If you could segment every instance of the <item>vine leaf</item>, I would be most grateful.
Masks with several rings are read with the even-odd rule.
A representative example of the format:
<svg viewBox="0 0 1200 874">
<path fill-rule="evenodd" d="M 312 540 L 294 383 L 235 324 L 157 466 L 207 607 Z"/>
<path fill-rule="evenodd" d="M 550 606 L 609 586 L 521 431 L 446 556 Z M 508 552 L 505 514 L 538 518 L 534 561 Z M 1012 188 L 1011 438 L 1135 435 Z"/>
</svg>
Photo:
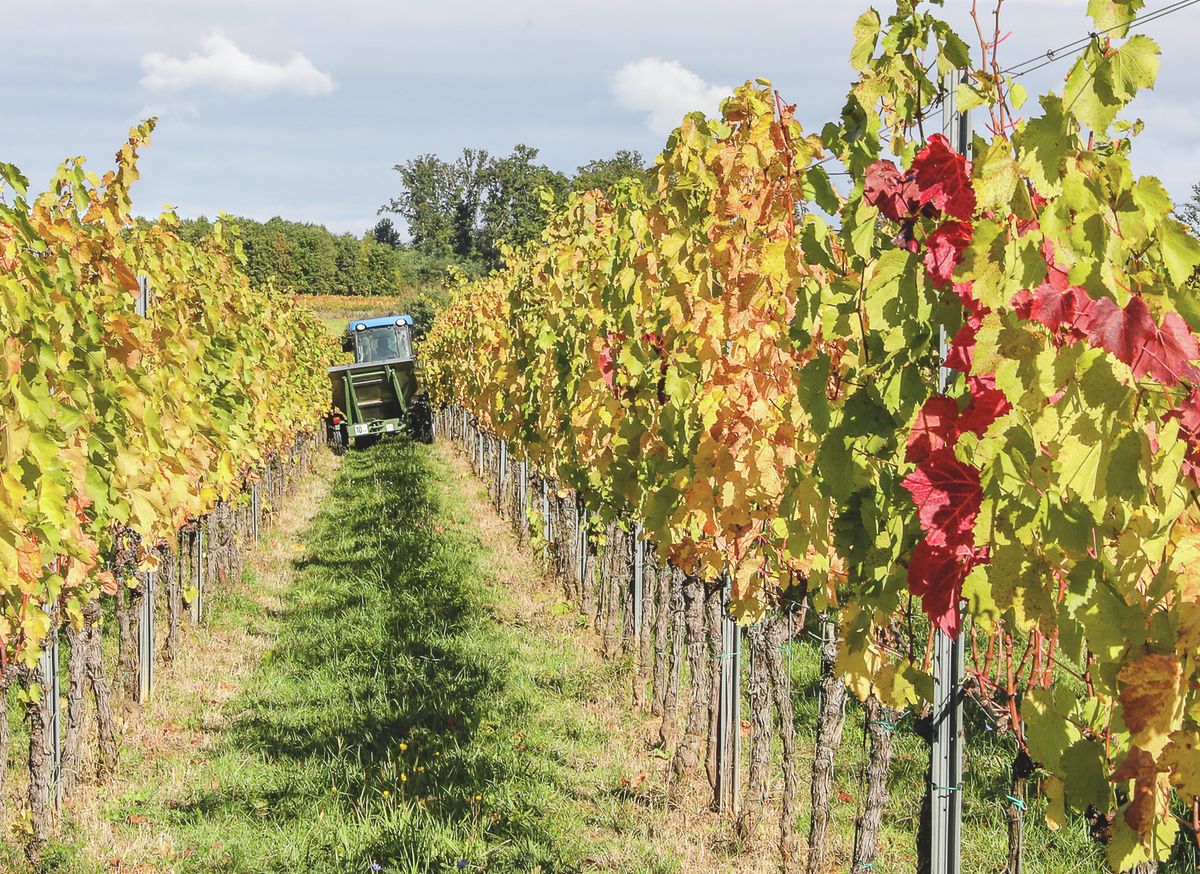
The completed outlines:
<svg viewBox="0 0 1200 874">
<path fill-rule="evenodd" d="M 1180 661 L 1177 656 L 1157 653 L 1146 653 L 1124 664 L 1118 675 L 1119 697 L 1125 722 L 1137 746 L 1152 752 L 1161 751 L 1180 718 L 1179 708 L 1182 703 L 1180 689 L 1182 674 Z"/>
<path fill-rule="evenodd" d="M 1142 347 L 1154 334 L 1155 327 L 1147 306 L 1141 297 L 1134 296 L 1123 309 L 1109 298 L 1102 298 L 1092 303 L 1083 319 L 1083 329 L 1092 344 L 1111 353 L 1123 363 L 1131 365 Z"/>
<path fill-rule="evenodd" d="M 919 191 L 919 200 L 922 205 L 930 204 L 939 211 L 952 217 L 966 221 L 972 219 L 976 205 L 976 196 L 970 180 L 969 169 L 966 159 L 951 148 L 946 138 L 940 134 L 934 134 L 929 138 L 926 146 L 916 155 L 911 166 L 910 173 Z"/>
<path fill-rule="evenodd" d="M 1164 317 L 1161 327 L 1157 327 L 1152 335 L 1141 348 L 1133 362 L 1133 371 L 1136 378 L 1147 374 L 1166 386 L 1176 386 L 1182 379 L 1194 383 L 1200 380 L 1200 372 L 1190 363 L 1200 358 L 1200 348 L 1195 337 L 1183 319 L 1176 312 L 1167 312 Z"/>
<path fill-rule="evenodd" d="M 919 521 L 929 543 L 934 546 L 958 545 L 970 540 L 975 519 L 981 506 L 982 494 L 978 469 L 957 460 L 951 448 L 944 447 L 933 451 L 902 481 L 902 485 L 910 492 L 917 507 Z"/>
<path fill-rule="evenodd" d="M 972 231 L 972 225 L 961 221 L 947 221 L 930 234 L 926 241 L 925 265 L 927 274 L 936 286 L 944 287 L 952 282 L 952 275 L 970 242 Z"/>
<path fill-rule="evenodd" d="M 864 184 L 864 201 L 878 208 L 881 214 L 895 222 L 902 222 L 911 215 L 920 204 L 920 192 L 915 182 L 902 174 L 892 161 L 882 159 L 867 167 Z"/>
<path fill-rule="evenodd" d="M 970 432 L 981 436 L 993 422 L 1010 411 L 1012 406 L 1002 390 L 996 387 L 995 375 L 970 376 L 967 381 L 971 399 L 961 416 L 959 424 L 960 433 Z"/>
<path fill-rule="evenodd" d="M 960 433 L 958 424 L 959 412 L 957 402 L 952 398 L 942 395 L 935 395 L 927 400 L 919 412 L 910 431 L 905 457 L 905 461 L 919 463 L 925 461 L 932 452 L 952 445 Z"/>
<path fill-rule="evenodd" d="M 961 612 L 959 608 L 964 580 L 973 566 L 983 556 L 981 552 L 964 545 L 949 547 L 932 545 L 926 538 L 916 545 L 908 567 L 908 579 L 910 591 L 921 600 L 922 608 L 934 626 L 952 637 L 957 637 L 962 627 Z"/>
</svg>

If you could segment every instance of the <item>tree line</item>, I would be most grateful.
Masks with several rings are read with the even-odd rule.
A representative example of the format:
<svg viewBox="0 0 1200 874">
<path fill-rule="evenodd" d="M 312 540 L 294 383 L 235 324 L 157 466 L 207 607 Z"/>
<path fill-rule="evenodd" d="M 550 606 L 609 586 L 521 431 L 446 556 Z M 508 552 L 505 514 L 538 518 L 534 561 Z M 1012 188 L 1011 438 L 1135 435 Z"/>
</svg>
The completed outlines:
<svg viewBox="0 0 1200 874">
<path fill-rule="evenodd" d="M 391 295 L 437 283 L 445 273 L 446 265 L 402 244 L 399 234 L 389 219 L 383 219 L 372 229 L 359 236 L 350 233 L 336 234 L 322 225 L 274 217 L 265 222 L 243 217 L 235 217 L 244 251 L 246 273 L 255 285 L 263 283 L 272 275 L 282 286 L 299 293 L 372 296 Z M 212 223 L 204 216 L 180 221 L 180 234 L 186 240 L 193 243 L 211 232 Z"/>
<path fill-rule="evenodd" d="M 519 143 L 509 156 L 497 157 L 482 149 L 467 148 L 451 162 L 429 153 L 394 166 L 401 179 L 401 191 L 380 210 L 400 216 L 408 229 L 411 248 L 431 258 L 453 261 L 467 268 L 467 273 L 479 273 L 500 266 L 500 242 L 521 245 L 541 235 L 549 209 L 571 192 L 596 188 L 607 191 L 621 178 L 644 172 L 646 163 L 639 151 L 620 150 L 611 158 L 593 160 L 579 167 L 572 177 L 536 162 L 539 150 Z"/>
<path fill-rule="evenodd" d="M 589 161 L 570 176 L 536 162 L 539 150 L 520 143 L 509 156 L 495 157 L 482 149 L 468 148 L 450 162 L 429 153 L 394 166 L 400 177 L 400 191 L 379 209 L 400 218 L 407 229 L 407 238 L 387 215 L 363 234 L 335 233 L 322 225 L 275 217 L 265 221 L 235 216 L 245 254 L 246 272 L 254 284 L 264 283 L 271 275 L 283 286 L 299 293 L 369 296 L 393 295 L 443 284 L 450 266 L 474 278 L 500 265 L 501 240 L 517 246 L 539 236 L 545 224 L 548 208 L 573 190 L 610 189 L 618 179 L 644 171 L 645 161 L 638 151 L 620 150 L 611 158 Z M 180 236 L 193 243 L 212 232 L 212 222 L 203 216 L 180 221 Z"/>
</svg>

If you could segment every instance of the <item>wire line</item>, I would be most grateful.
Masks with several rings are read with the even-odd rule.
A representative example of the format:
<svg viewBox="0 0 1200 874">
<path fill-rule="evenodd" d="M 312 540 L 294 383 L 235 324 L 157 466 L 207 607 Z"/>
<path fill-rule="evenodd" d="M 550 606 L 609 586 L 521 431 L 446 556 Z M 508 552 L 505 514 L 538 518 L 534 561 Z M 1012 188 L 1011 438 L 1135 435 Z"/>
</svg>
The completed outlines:
<svg viewBox="0 0 1200 874">
<path fill-rule="evenodd" d="M 1091 32 L 1087 35 L 1003 69 L 1000 75 L 1011 75 L 1015 78 L 1035 71 L 1062 58 L 1064 54 L 1085 46 L 1090 42 L 1105 34 L 1123 28 L 1131 28 L 1138 25 L 1144 25 L 1196 4 L 1199 0 L 1178 0 L 1160 8 L 1146 11 L 1125 21 L 1098 31 Z"/>
</svg>

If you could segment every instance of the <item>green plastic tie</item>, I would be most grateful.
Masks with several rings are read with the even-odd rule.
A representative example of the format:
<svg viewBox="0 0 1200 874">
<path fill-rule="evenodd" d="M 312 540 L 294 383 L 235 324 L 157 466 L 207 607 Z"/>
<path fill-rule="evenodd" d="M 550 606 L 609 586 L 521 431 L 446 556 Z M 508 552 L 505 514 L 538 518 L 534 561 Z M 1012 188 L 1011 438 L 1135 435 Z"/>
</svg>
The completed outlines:
<svg viewBox="0 0 1200 874">
<path fill-rule="evenodd" d="M 961 792 L 962 786 L 943 786 L 933 785 L 932 787 L 934 791 L 957 792 Z"/>
<path fill-rule="evenodd" d="M 898 726 L 909 714 L 909 710 L 904 710 L 894 721 L 884 720 L 867 720 L 867 725 L 874 725 L 881 726 L 887 733 L 893 733 L 897 730 Z"/>
<path fill-rule="evenodd" d="M 717 661 L 738 656 L 740 654 L 740 650 L 735 650 L 734 652 L 727 654 L 723 654 L 712 657 L 712 660 Z"/>
<path fill-rule="evenodd" d="M 1024 811 L 1026 808 L 1026 804 L 1024 800 L 1012 795 L 1008 795 L 1006 799 L 1020 811 Z"/>
</svg>

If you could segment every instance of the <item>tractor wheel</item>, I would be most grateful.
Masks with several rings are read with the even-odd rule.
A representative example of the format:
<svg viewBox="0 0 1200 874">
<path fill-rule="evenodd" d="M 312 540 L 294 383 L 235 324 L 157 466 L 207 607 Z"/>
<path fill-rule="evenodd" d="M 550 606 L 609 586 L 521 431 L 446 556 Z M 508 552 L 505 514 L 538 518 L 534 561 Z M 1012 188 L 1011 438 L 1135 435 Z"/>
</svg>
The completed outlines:
<svg viewBox="0 0 1200 874">
<path fill-rule="evenodd" d="M 412 436 L 416 441 L 431 445 L 434 441 L 434 433 L 432 411 L 426 394 L 422 393 L 415 400 L 410 412 L 409 429 Z"/>
<path fill-rule="evenodd" d="M 341 456 L 345 454 L 348 448 L 345 433 L 341 427 L 334 427 L 331 432 L 329 442 L 330 448 L 335 456 Z"/>
</svg>

